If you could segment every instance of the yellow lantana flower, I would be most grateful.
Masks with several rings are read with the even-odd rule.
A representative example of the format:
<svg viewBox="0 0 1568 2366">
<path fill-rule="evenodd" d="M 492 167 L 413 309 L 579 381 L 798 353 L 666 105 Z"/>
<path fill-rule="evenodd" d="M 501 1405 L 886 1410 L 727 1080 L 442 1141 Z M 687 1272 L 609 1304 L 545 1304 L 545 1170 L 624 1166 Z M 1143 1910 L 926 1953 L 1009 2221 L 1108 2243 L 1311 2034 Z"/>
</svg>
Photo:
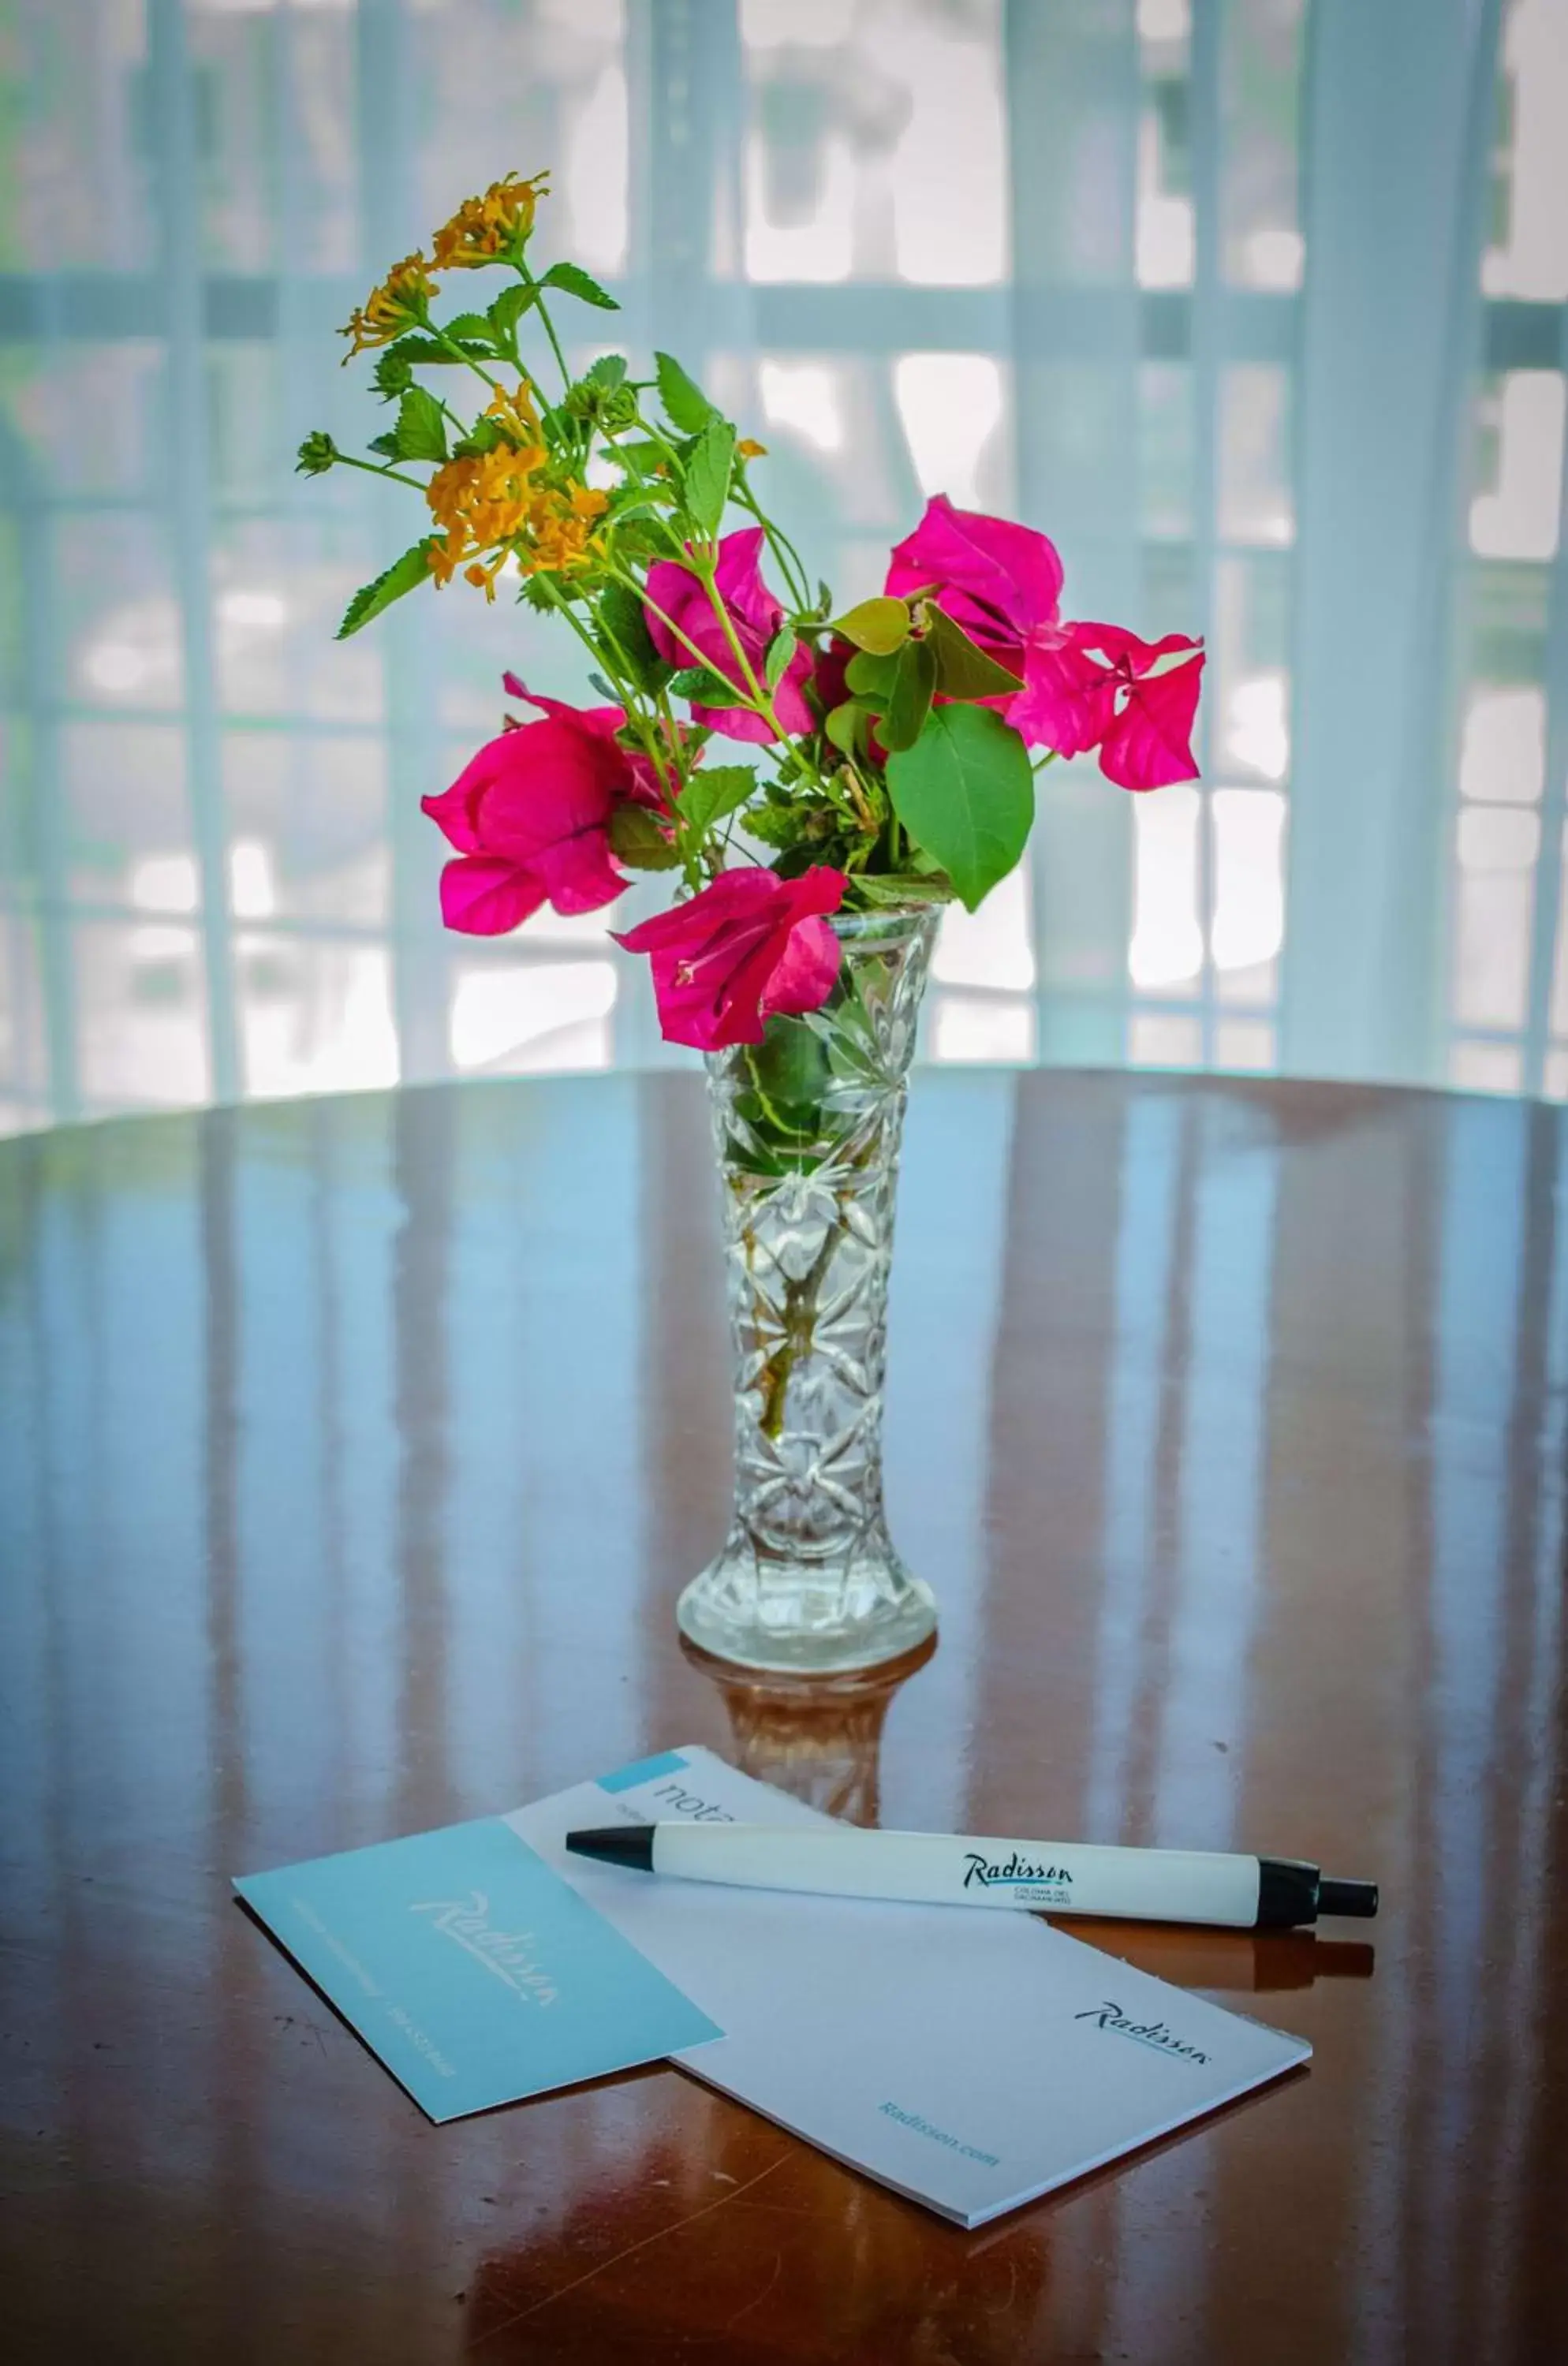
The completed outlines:
<svg viewBox="0 0 1568 2366">
<path fill-rule="evenodd" d="M 547 502 L 539 505 L 531 523 L 531 549 L 522 559 L 525 571 L 567 572 L 590 559 L 593 555 L 593 535 L 596 524 L 609 504 L 606 492 L 575 481 L 564 488 L 551 490 Z"/>
<path fill-rule="evenodd" d="M 427 562 L 438 584 L 446 584 L 458 571 L 493 601 L 495 579 L 509 554 L 515 553 L 524 573 L 568 571 L 590 556 L 595 523 L 607 506 L 607 494 L 579 482 L 551 483 L 545 475 L 549 457 L 527 388 L 520 385 L 514 393 L 498 390 L 484 414 L 500 422 L 506 438 L 483 454 L 449 460 L 438 469 L 426 487 L 426 500 L 440 534 L 432 543 Z"/>
<path fill-rule="evenodd" d="M 433 251 L 437 269 L 479 267 L 509 253 L 532 232 L 537 199 L 547 193 L 547 174 L 539 174 L 525 181 L 511 172 L 480 195 L 467 198 L 451 219 L 433 234 Z"/>
<path fill-rule="evenodd" d="M 422 302 L 436 293 L 436 283 L 426 257 L 418 250 L 393 266 L 340 332 L 353 340 L 347 359 L 365 350 L 389 343 L 418 321 Z"/>
</svg>

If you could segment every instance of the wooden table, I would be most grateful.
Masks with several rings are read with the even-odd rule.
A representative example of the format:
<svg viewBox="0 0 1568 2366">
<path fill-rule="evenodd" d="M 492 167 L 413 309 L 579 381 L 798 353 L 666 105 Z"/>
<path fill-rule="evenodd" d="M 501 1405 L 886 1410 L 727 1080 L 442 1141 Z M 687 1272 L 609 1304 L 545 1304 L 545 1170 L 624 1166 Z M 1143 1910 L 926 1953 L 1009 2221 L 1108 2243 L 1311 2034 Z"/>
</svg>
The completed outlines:
<svg viewBox="0 0 1568 2366">
<path fill-rule="evenodd" d="M 936 1655 L 894 1679 L 801 1698 L 714 1675 L 677 1646 L 673 1596 L 719 1537 L 728 1501 L 727 1383 L 701 1085 L 689 1076 L 487 1084 L 116 1124 L 12 1143 L 0 1149 L 0 1568 L 4 1568 L 5 2137 L 0 2320 L 27 2360 L 491 2361 L 894 2360 L 1543 2361 L 1568 2357 L 1568 1810 L 1562 1567 L 1568 1340 L 1568 1125 L 1549 1108 L 1341 1087 L 1091 1075 L 943 1073 L 917 1080 L 901 1208 L 887 1443 L 894 1528 L 944 1606 Z M 1320 1938 L 1093 1927 L 1106 1948 L 1311 2038 L 1311 2074 L 1072 2191 L 966 2236 L 667 2067 L 434 2129 L 229 1899 L 230 1875 L 489 1811 L 680 1741 L 701 1741 L 862 1820 L 1306 1853 L 1383 1882 L 1382 1918 Z"/>
</svg>

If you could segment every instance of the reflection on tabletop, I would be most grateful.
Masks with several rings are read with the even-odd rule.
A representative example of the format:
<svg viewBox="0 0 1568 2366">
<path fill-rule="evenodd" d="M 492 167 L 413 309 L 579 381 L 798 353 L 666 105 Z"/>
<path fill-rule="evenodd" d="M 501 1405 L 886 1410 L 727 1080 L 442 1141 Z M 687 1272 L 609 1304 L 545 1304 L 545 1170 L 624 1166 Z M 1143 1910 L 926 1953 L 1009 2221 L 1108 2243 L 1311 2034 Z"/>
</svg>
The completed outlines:
<svg viewBox="0 0 1568 2366">
<path fill-rule="evenodd" d="M 1086 1919 L 1048 1918 L 1067 1933 L 1144 1972 L 1185 1989 L 1238 1993 L 1301 1990 L 1325 1979 L 1371 1980 L 1375 1969 L 1375 1949 L 1371 1944 L 1319 1937 L 1313 1930 L 1258 1931 Z"/>
<path fill-rule="evenodd" d="M 872 1826 L 879 1821 L 879 1763 L 884 1725 L 894 1696 L 935 1653 L 938 1639 L 933 1635 L 910 1652 L 875 1668 L 807 1679 L 750 1671 L 714 1658 L 681 1638 L 681 1648 L 688 1662 L 716 1685 L 730 1720 L 734 1763 L 746 1774 L 790 1793 L 822 1812 L 858 1825 Z"/>
<path fill-rule="evenodd" d="M 591 2167 L 579 2148 L 558 2209 L 544 2204 L 530 2230 L 483 2257 L 466 2298 L 465 2355 L 545 2366 L 558 2358 L 578 2366 L 663 2366 L 697 2358 L 745 2362 L 832 2356 L 963 2361 L 964 2366 L 998 2366 L 1034 2353 L 1048 2319 L 1052 2234 L 1048 2214 L 1033 2213 L 976 2238 L 868 2185 L 835 2162 L 712 2096 L 694 2099 L 678 2140 L 660 2135 L 642 2146 L 605 2142 Z M 570 2315 L 551 2304 L 576 2286 Z M 646 2272 L 648 2248 L 657 2246 L 658 2275 Z M 830 2326 L 833 2350 L 818 2347 Z"/>
</svg>

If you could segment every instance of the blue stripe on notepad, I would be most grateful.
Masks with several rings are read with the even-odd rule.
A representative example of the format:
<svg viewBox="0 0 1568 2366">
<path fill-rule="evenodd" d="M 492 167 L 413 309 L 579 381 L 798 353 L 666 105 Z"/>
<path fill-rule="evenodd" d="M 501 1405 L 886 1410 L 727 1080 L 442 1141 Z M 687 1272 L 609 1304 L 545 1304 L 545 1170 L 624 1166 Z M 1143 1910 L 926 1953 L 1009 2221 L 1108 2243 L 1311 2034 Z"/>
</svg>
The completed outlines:
<svg viewBox="0 0 1568 2366">
<path fill-rule="evenodd" d="M 689 1762 L 680 1752 L 670 1751 L 632 1763 L 606 1775 L 597 1778 L 598 1787 L 611 1794 L 626 1791 L 686 1766 Z"/>
</svg>

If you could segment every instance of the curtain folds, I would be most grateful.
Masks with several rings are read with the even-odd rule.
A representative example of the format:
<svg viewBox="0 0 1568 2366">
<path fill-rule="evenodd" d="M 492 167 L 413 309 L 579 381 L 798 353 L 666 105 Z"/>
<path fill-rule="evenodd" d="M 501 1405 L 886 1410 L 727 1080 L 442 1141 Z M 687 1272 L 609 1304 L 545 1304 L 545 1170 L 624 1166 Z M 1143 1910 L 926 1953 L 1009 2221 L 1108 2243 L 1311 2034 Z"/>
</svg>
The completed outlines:
<svg viewBox="0 0 1568 2366">
<path fill-rule="evenodd" d="M 312 426 L 360 442 L 378 414 L 331 334 L 372 278 L 473 187 L 512 166 L 553 171 L 545 236 L 614 287 L 623 312 L 580 321 L 578 351 L 676 349 L 768 446 L 775 502 L 845 599 L 878 587 L 886 552 L 933 490 L 1045 527 L 1065 554 L 1069 613 L 1207 636 L 1201 783 L 1130 800 L 1085 763 L 1052 769 L 1025 871 L 943 932 L 924 1053 L 936 1061 L 1193 1064 L 1568 1093 L 1568 963 L 1561 923 L 1568 727 L 1568 596 L 1561 519 L 1568 284 L 1568 0 L 12 0 L 0 282 L 0 505 L 8 544 L 0 818 L 0 1128 L 149 1107 L 471 1074 L 665 1060 L 642 980 L 592 915 L 488 945 L 443 936 L 433 893 L 441 851 L 418 806 L 499 723 L 505 666 L 572 693 L 581 669 L 531 615 L 446 592 L 336 647 L 342 603 L 410 538 L 383 488 L 294 477 L 292 449 Z"/>
</svg>

